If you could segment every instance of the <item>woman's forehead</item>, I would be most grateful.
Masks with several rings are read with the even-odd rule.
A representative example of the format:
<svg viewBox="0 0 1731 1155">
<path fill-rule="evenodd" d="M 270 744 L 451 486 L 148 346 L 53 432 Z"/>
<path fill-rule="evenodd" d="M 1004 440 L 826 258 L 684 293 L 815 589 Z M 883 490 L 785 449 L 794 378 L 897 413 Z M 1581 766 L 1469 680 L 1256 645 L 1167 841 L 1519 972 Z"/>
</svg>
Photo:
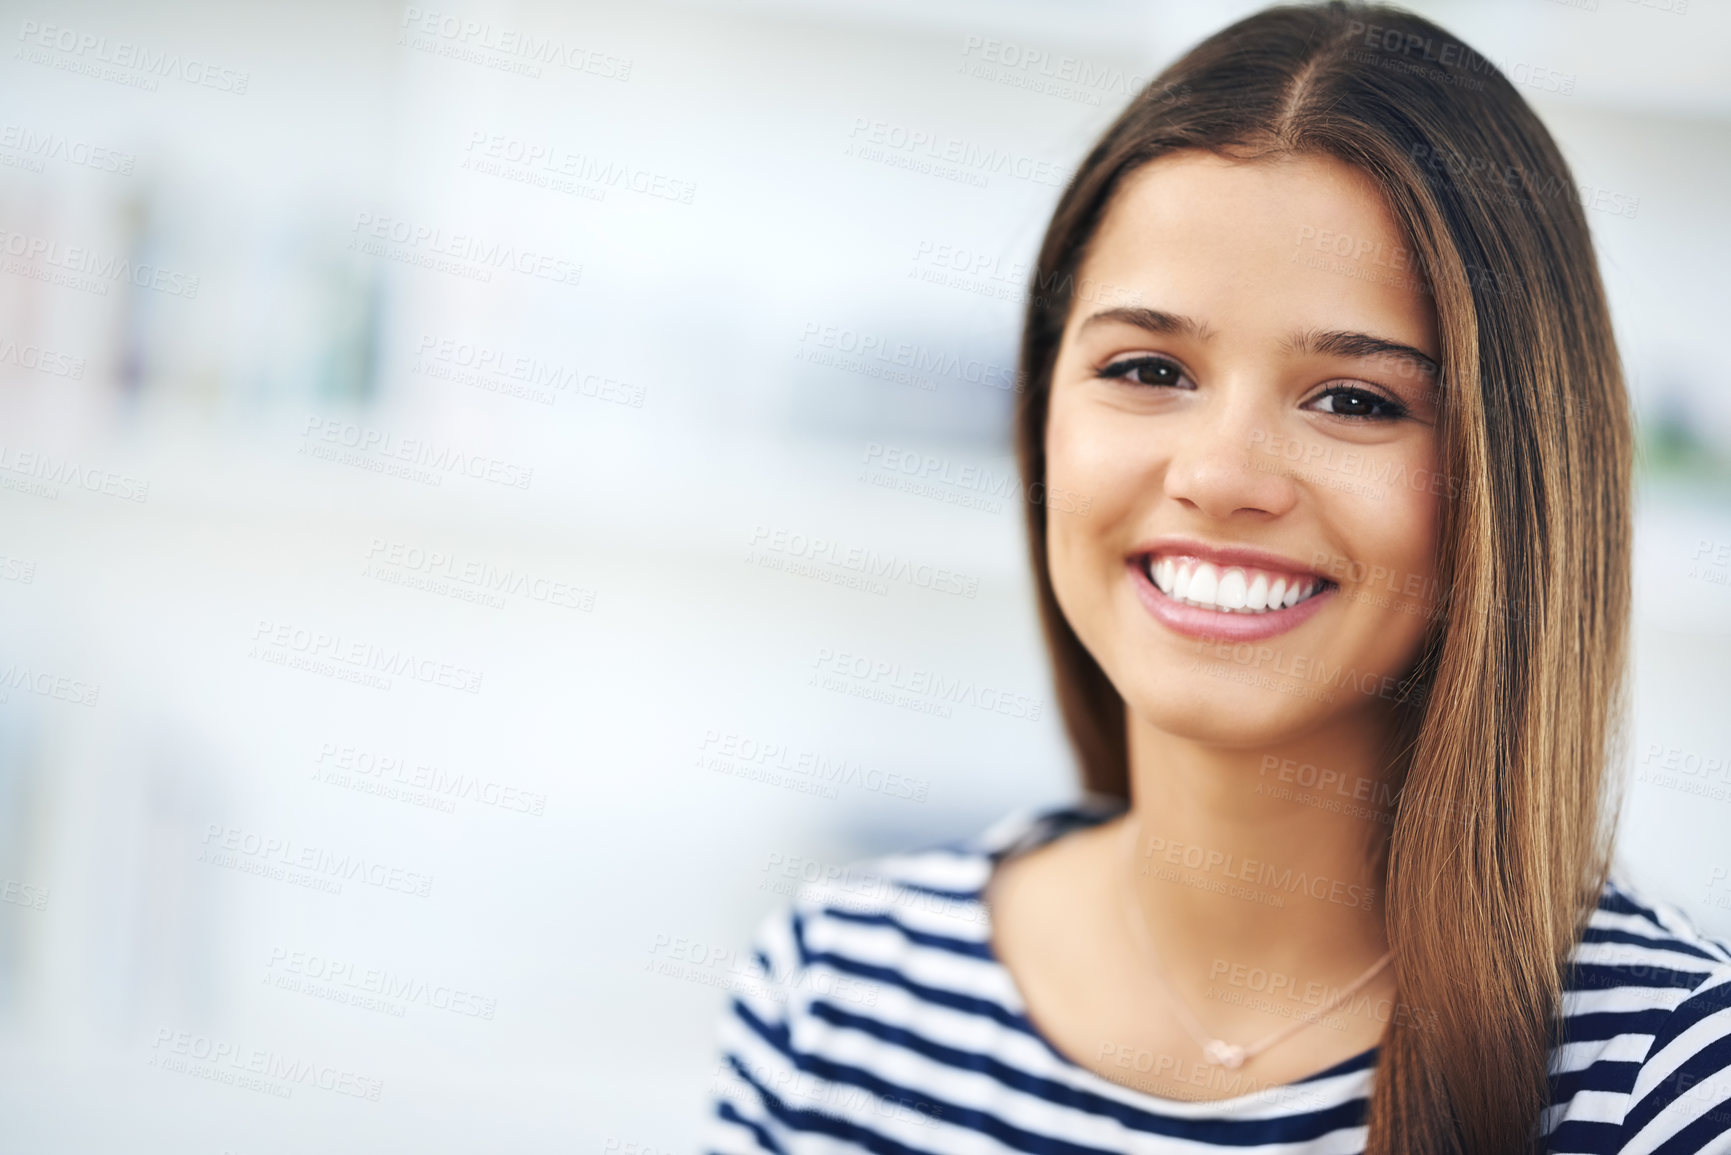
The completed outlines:
<svg viewBox="0 0 1731 1155">
<path fill-rule="evenodd" d="M 1091 244 L 1081 271 L 1085 279 L 1118 286 L 1146 306 L 1194 317 L 1216 331 L 1240 335 L 1262 331 L 1345 328 L 1383 333 L 1438 357 L 1434 304 L 1404 235 L 1371 176 L 1327 155 L 1287 153 L 1253 160 L 1230 160 L 1211 153 L 1184 151 L 1152 161 L 1127 176 L 1118 189 Z M 1091 310 L 1082 307 L 1072 319 L 1079 324 Z"/>
</svg>

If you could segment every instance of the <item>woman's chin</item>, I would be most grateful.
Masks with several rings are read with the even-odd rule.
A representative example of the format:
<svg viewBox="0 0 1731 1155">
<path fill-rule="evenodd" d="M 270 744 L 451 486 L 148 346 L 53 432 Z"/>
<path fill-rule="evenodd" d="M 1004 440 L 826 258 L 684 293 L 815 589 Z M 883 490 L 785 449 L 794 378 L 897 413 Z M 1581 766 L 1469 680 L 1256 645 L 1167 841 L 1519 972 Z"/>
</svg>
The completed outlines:
<svg viewBox="0 0 1731 1155">
<path fill-rule="evenodd" d="M 1142 723 L 1178 737 L 1225 748 L 1249 748 L 1271 746 L 1298 738 L 1336 720 L 1346 703 L 1329 687 L 1309 686 L 1296 682 L 1289 686 L 1276 679 L 1241 678 L 1234 668 L 1215 669 L 1205 662 L 1162 676 L 1142 680 L 1125 694 L 1127 708 Z"/>
</svg>

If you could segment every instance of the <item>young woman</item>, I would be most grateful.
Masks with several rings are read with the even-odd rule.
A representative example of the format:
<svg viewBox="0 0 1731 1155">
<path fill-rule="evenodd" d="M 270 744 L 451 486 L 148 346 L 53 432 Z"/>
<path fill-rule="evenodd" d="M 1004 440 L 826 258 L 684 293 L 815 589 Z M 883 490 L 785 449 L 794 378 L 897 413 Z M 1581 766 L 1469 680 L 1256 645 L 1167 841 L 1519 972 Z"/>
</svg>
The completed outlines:
<svg viewBox="0 0 1731 1155">
<path fill-rule="evenodd" d="M 711 1149 L 730 1152 L 1576 1152 L 1731 1151 L 1731 952 L 1607 882 L 1611 778 L 1629 609 L 1630 416 L 1588 230 L 1568 171 L 1549 134 L 1497 70 L 1435 25 L 1387 8 L 1335 6 L 1271 9 L 1222 31 L 1176 63 L 1127 109 L 1087 157 L 1056 208 L 1029 295 L 1017 440 L 1028 491 L 1086 494 L 1085 515 L 1029 503 L 1031 559 L 1059 697 L 1089 795 L 1081 805 L 1014 817 L 975 840 L 880 862 L 845 883 L 811 888 L 759 932 L 756 974 L 732 1004 Z"/>
</svg>

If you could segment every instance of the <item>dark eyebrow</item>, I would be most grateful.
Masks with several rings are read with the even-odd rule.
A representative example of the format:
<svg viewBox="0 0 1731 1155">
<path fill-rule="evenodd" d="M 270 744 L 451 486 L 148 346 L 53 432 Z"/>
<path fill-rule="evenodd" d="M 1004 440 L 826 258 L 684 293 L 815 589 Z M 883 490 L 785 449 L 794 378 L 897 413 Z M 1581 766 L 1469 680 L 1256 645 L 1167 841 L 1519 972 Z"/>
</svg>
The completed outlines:
<svg viewBox="0 0 1731 1155">
<path fill-rule="evenodd" d="M 1287 347 L 1296 352 L 1355 358 L 1386 356 L 1405 360 L 1421 371 L 1434 378 L 1440 375 L 1440 365 L 1426 354 L 1412 346 L 1359 332 L 1308 330 L 1287 341 Z"/>
<path fill-rule="evenodd" d="M 1385 356 L 1404 360 L 1431 377 L 1440 376 L 1440 366 L 1429 356 L 1413 346 L 1360 332 L 1307 330 L 1288 340 L 1285 347 L 1296 352 L 1358 358 Z M 1206 324 L 1186 316 L 1143 307 L 1118 307 L 1094 313 L 1083 322 L 1081 329 L 1099 323 L 1125 323 L 1156 334 L 1206 340 L 1214 334 Z"/>
<path fill-rule="evenodd" d="M 1079 328 L 1084 328 L 1099 323 L 1117 322 L 1129 324 L 1157 334 L 1189 337 L 1199 340 L 1207 340 L 1213 332 L 1205 325 L 1189 317 L 1143 307 L 1118 307 L 1097 312 L 1087 318 Z"/>
</svg>

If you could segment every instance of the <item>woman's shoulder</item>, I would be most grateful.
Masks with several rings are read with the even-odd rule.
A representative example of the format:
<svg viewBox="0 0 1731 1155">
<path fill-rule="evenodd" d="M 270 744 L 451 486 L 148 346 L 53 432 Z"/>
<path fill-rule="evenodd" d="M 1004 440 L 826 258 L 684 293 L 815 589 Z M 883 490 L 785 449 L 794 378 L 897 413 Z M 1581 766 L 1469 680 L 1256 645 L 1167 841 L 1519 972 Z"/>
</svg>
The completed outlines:
<svg viewBox="0 0 1731 1155">
<path fill-rule="evenodd" d="M 1076 802 L 1018 809 L 981 830 L 915 848 L 862 860 L 801 877 L 789 900 L 770 912 L 759 927 L 758 945 L 770 972 L 785 975 L 816 960 L 834 961 L 839 957 L 869 957 L 892 965 L 906 961 L 909 947 L 984 960 L 990 959 L 988 915 L 983 893 L 997 864 L 1006 856 L 1049 842 L 1073 830 L 1100 822 L 1122 809 L 1122 802 L 1086 797 Z"/>
<path fill-rule="evenodd" d="M 1573 953 L 1564 984 L 1561 1039 L 1553 1058 L 1553 1107 L 1560 1127 L 1551 1139 L 1558 1150 L 1704 1150 L 1731 1134 L 1731 945 L 1701 931 L 1677 908 L 1644 895 L 1625 880 L 1608 881 Z"/>
<path fill-rule="evenodd" d="M 1597 1041 L 1620 1051 L 1618 1058 L 1637 1057 L 1646 1064 L 1664 1056 L 1666 1048 L 1676 1039 L 1725 1041 L 1718 1054 L 1721 1066 L 1731 1067 L 1731 944 L 1703 932 L 1677 907 L 1650 897 L 1625 880 L 1608 880 L 1572 955 L 1565 975 L 1563 1009 L 1567 1037 L 1578 1042 Z"/>
<path fill-rule="evenodd" d="M 1629 881 L 1614 877 L 1606 882 L 1572 957 L 1570 989 L 1645 988 L 1656 992 L 1689 990 L 1712 983 L 1731 969 L 1731 944 L 1702 932 L 1681 909 L 1645 894 Z"/>
</svg>

